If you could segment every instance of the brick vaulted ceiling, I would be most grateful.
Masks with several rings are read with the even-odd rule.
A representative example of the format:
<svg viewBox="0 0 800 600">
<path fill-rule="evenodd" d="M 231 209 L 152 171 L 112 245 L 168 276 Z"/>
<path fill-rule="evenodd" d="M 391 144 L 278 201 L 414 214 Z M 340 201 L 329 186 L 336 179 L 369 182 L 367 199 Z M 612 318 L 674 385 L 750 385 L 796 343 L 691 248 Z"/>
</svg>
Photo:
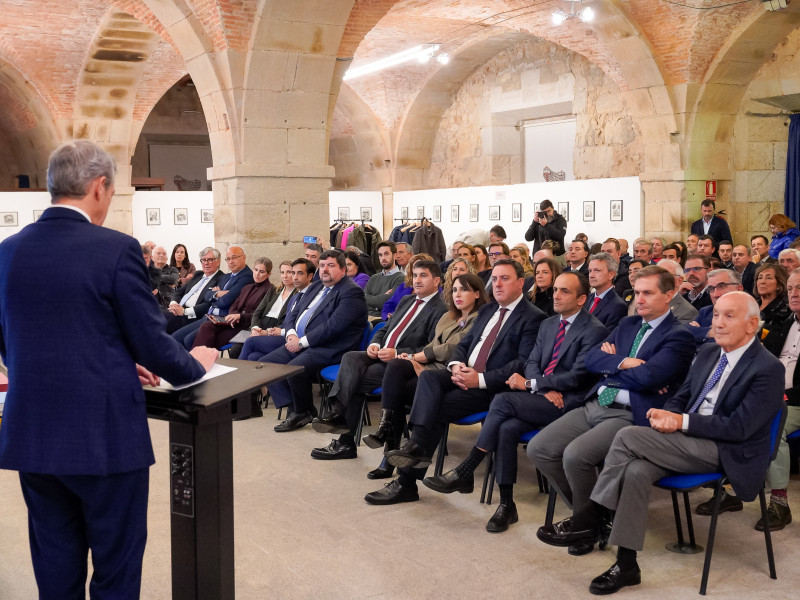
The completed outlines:
<svg viewBox="0 0 800 600">
<path fill-rule="evenodd" d="M 570 9 L 567 0 L 319 0 L 321 8 L 334 4 L 351 13 L 339 46 L 338 57 L 360 64 L 426 42 L 443 42 L 443 50 L 452 54 L 493 32 L 515 31 L 545 39 L 583 55 L 598 65 L 625 90 L 626 84 L 620 63 L 606 43 L 629 36 L 632 27 L 651 49 L 665 83 L 702 82 L 714 60 L 736 29 L 762 7 L 757 0 L 746 2 L 708 0 L 595 0 L 590 4 L 602 15 L 619 15 L 620 27 L 615 31 L 612 18 L 604 31 L 573 20 L 557 28 L 550 24 L 550 15 L 555 8 Z M 34 100 L 49 111 L 54 121 L 73 119 L 81 74 L 91 48 L 110 12 L 129 12 L 159 36 L 138 89 L 132 116 L 143 120 L 160 96 L 186 69 L 183 59 L 150 7 L 173 3 L 183 14 L 194 13 L 214 51 L 246 52 L 251 43 L 256 16 L 268 17 L 272 6 L 282 0 L 32 0 L 3 0 L 0 27 L 0 67 L 20 78 L 13 87 L 0 82 L 0 97 L 16 97 L 18 101 L 4 102 L 4 113 L 0 126 L 7 131 L 32 126 L 43 112 L 29 110 Z M 438 66 L 404 65 L 348 83 L 373 112 L 383 130 L 392 131 L 426 79 L 434 76 Z M 28 98 L 19 98 L 19 88 L 28 86 Z M 334 123 L 332 134 L 348 129 Z"/>
</svg>

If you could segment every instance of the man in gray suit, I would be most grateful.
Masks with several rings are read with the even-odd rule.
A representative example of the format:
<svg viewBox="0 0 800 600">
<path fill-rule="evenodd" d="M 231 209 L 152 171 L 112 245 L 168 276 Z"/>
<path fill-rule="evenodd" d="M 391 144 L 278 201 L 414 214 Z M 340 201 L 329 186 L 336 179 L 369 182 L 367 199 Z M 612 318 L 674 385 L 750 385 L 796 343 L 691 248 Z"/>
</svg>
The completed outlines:
<svg viewBox="0 0 800 600">
<path fill-rule="evenodd" d="M 582 539 L 594 539 L 603 510 L 617 510 L 608 543 L 618 546 L 617 563 L 591 582 L 590 591 L 594 594 L 611 594 L 625 586 L 640 584 L 641 575 L 635 553 L 643 548 L 650 492 L 653 482 L 671 473 L 724 471 L 738 495 L 747 501 L 753 500 L 762 488 L 770 457 L 770 424 L 783 405 L 783 364 L 761 345 L 755 335 L 759 328 L 759 308 L 755 300 L 743 292 L 732 292 L 720 298 L 715 305 L 714 334 L 717 344 L 707 344 L 700 350 L 697 360 L 677 394 L 662 409 L 652 408 L 646 413 L 651 427 L 627 427 L 618 432 L 606 457 L 604 466 L 586 507 L 564 521 L 540 528 L 536 537 L 550 545 L 567 545 Z"/>
<path fill-rule="evenodd" d="M 513 486 L 516 479 L 518 438 L 525 432 L 544 427 L 572 409 L 583 404 L 587 393 L 598 378 L 587 371 L 584 365 L 584 355 L 589 348 L 600 343 L 607 333 L 606 328 L 593 316 L 582 309 L 589 294 L 589 283 L 585 276 L 576 272 L 566 272 L 555 280 L 553 298 L 556 315 L 545 320 L 542 324 L 533 349 L 524 367 L 524 376 L 514 373 L 506 383 L 516 391 L 497 394 L 494 398 L 478 439 L 468 458 L 453 470 L 436 477 L 426 478 L 423 482 L 428 488 L 444 493 L 473 491 L 474 471 L 489 451 L 496 452 L 496 473 L 501 495 L 501 502 L 486 527 L 488 532 L 502 532 L 519 519 L 513 499 Z"/>
</svg>

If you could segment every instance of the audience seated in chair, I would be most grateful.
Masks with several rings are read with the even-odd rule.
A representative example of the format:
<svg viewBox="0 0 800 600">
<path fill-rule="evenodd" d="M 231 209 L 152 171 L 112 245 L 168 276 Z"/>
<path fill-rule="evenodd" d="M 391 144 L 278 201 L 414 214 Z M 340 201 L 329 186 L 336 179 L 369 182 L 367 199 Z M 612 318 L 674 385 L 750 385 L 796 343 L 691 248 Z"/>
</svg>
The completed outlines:
<svg viewBox="0 0 800 600">
<path fill-rule="evenodd" d="M 715 340 L 711 329 L 714 306 L 719 298 L 728 293 L 735 291 L 744 291 L 741 282 L 741 276 L 733 269 L 720 268 L 709 272 L 707 289 L 712 302 L 711 306 L 703 307 L 699 312 L 695 320 L 690 322 L 687 327 L 699 344 Z"/>
<path fill-rule="evenodd" d="M 211 306 L 216 287 L 225 274 L 220 269 L 221 253 L 213 247 L 206 247 L 199 254 L 201 270 L 195 272 L 191 279 L 185 284 L 177 288 L 172 295 L 172 300 L 168 306 L 167 333 L 172 333 L 189 324 L 197 322 L 204 316 Z"/>
<path fill-rule="evenodd" d="M 606 327 L 610 332 L 614 329 L 622 318 L 626 316 L 628 307 L 623 300 L 619 297 L 614 289 L 613 284 L 618 266 L 617 261 L 609 254 L 601 252 L 589 257 L 589 270 L 588 277 L 589 283 L 593 290 L 583 307 Z"/>
<path fill-rule="evenodd" d="M 588 391 L 599 378 L 586 370 L 584 362 L 586 352 L 605 338 L 608 330 L 593 316 L 583 309 L 590 291 L 587 278 L 577 272 L 568 272 L 559 276 L 555 283 L 554 304 L 557 315 L 542 322 L 533 350 L 525 364 L 524 375 L 514 373 L 506 382 L 513 391 L 499 393 L 494 397 L 477 441 L 468 458 L 453 470 L 438 476 L 425 479 L 423 483 L 431 489 L 444 493 L 472 491 L 475 469 L 490 451 L 495 453 L 495 467 L 502 501 L 486 526 L 487 531 L 495 533 L 504 531 L 519 519 L 513 497 L 513 486 L 516 482 L 518 441 L 523 433 L 544 427 L 569 411 L 583 405 Z M 612 290 L 611 295 L 621 302 Z"/>
<path fill-rule="evenodd" d="M 699 311 L 703 307 L 711 305 L 711 301 L 706 290 L 708 273 L 711 269 L 710 257 L 699 253 L 695 253 L 688 256 L 684 270 L 685 276 L 685 282 L 680 286 L 678 290 L 691 305 Z"/>
<path fill-rule="evenodd" d="M 381 310 L 381 319 L 385 321 L 390 318 L 397 308 L 400 301 L 406 296 L 410 294 L 414 291 L 413 280 L 413 268 L 416 262 L 422 260 L 432 260 L 432 255 L 421 253 L 412 256 L 404 261 L 404 268 L 398 264 L 398 268 L 402 268 L 404 275 L 403 281 L 395 288 L 393 293 L 389 299 L 385 302 Z M 401 246 L 405 247 L 407 244 L 397 244 L 398 248 L 398 256 L 401 254 L 399 250 Z"/>
<path fill-rule="evenodd" d="M 404 272 L 395 265 L 396 252 L 396 246 L 394 242 L 384 241 L 378 244 L 378 258 L 381 267 L 380 271 L 371 276 L 364 290 L 370 318 L 381 318 L 381 311 L 385 302 L 393 295 L 395 289 L 404 280 Z"/>
</svg>

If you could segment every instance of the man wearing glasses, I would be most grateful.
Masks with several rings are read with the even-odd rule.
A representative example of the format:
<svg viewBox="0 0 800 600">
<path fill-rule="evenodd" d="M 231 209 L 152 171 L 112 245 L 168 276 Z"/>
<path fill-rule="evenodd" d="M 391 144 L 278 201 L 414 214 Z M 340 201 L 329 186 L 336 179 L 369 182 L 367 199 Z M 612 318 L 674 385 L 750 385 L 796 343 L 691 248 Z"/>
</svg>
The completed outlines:
<svg viewBox="0 0 800 600">
<path fill-rule="evenodd" d="M 679 288 L 679 292 L 683 294 L 686 300 L 699 311 L 702 307 L 711 306 L 712 302 L 707 292 L 708 278 L 708 272 L 710 269 L 710 262 L 709 257 L 701 254 L 691 254 L 687 260 L 684 269 L 686 280 Z"/>
<path fill-rule="evenodd" d="M 211 290 L 218 285 L 219 280 L 224 274 L 220 269 L 221 255 L 219 251 L 211 247 L 206 247 L 199 254 L 201 266 L 201 270 L 196 271 L 191 279 L 174 291 L 171 301 L 167 309 L 167 333 L 172 333 L 204 316 L 210 307 L 212 294 Z"/>
<path fill-rule="evenodd" d="M 235 246 L 227 250 L 225 260 L 231 273 L 222 275 L 215 286 L 209 289 L 206 285 L 204 296 L 207 300 L 208 304 L 206 315 L 212 318 L 221 318 L 227 315 L 230 307 L 238 297 L 243 287 L 252 281 L 252 271 L 246 264 L 246 257 L 242 248 Z M 172 333 L 173 338 L 184 345 L 187 349 L 191 349 L 197 331 L 205 320 L 201 318 L 196 318 Z M 201 264 L 205 267 L 201 259 Z"/>
<path fill-rule="evenodd" d="M 704 307 L 699 311 L 697 318 L 688 325 L 689 330 L 695 337 L 698 344 L 715 340 L 711 328 L 713 313 L 713 307 L 721 296 L 734 291 L 743 291 L 740 274 L 734 270 L 723 268 L 708 272 L 708 284 L 706 288 L 712 305 Z"/>
</svg>

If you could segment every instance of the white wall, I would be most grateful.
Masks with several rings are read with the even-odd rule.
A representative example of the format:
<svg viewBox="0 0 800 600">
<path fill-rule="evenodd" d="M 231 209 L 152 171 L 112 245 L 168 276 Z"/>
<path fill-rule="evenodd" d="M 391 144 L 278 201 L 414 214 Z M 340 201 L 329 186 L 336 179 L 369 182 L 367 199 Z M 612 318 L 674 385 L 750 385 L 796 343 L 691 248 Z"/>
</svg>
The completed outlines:
<svg viewBox="0 0 800 600">
<path fill-rule="evenodd" d="M 48 192 L 44 191 L 38 192 L 33 191 L 29 192 L 4 192 L 0 193 L 0 213 L 17 213 L 17 226 L 14 227 L 2 226 L 4 221 L 0 215 L 0 240 L 4 239 L 17 232 L 23 227 L 34 222 L 34 211 L 42 211 L 50 206 L 50 196 Z"/>
<path fill-rule="evenodd" d="M 133 236 L 142 243 L 151 240 L 160 246 L 164 246 L 170 255 L 175 244 L 182 243 L 187 247 L 191 261 L 199 269 L 198 254 L 205 247 L 214 245 L 214 223 L 201 223 L 201 210 L 214 210 L 213 193 L 209 191 L 180 192 L 176 191 L 137 191 L 133 197 L 132 206 Z M 148 208 L 160 208 L 160 225 L 148 225 L 146 212 Z M 175 208 L 188 210 L 188 223 L 184 225 L 175 225 Z"/>
<path fill-rule="evenodd" d="M 550 199 L 558 211 L 558 202 L 568 202 L 570 207 L 566 241 L 573 239 L 576 234 L 582 232 L 587 234 L 591 243 L 600 242 L 609 237 L 622 237 L 631 242 L 643 233 L 643 202 L 639 177 L 604 179 L 510 185 L 394 192 L 394 217 L 400 217 L 402 208 L 407 207 L 412 221 L 421 205 L 427 217 L 433 216 L 434 206 L 441 206 L 441 222 L 434 222 L 442 231 L 448 246 L 463 231 L 478 228 L 487 230 L 498 223 L 506 230 L 510 247 L 524 240 L 524 235 L 531 223 L 540 202 L 545 199 Z M 610 200 L 623 200 L 623 222 L 610 222 Z M 583 222 L 583 200 L 595 201 L 595 222 Z M 521 203 L 521 222 L 512 222 L 512 207 L 513 203 Z M 500 221 L 489 221 L 489 206 L 500 206 Z M 469 221 L 471 204 L 479 204 L 478 222 Z M 451 206 L 459 206 L 459 222 L 451 222 Z"/>
<path fill-rule="evenodd" d="M 372 212 L 372 217 L 371 221 L 364 221 L 376 228 L 381 232 L 382 237 L 385 237 L 383 230 L 383 208 L 382 195 L 380 191 L 331 191 L 329 194 L 329 218 L 331 223 L 338 218 L 340 207 L 344 207 L 349 209 L 349 219 L 361 219 L 361 208 L 370 208 Z"/>
</svg>

